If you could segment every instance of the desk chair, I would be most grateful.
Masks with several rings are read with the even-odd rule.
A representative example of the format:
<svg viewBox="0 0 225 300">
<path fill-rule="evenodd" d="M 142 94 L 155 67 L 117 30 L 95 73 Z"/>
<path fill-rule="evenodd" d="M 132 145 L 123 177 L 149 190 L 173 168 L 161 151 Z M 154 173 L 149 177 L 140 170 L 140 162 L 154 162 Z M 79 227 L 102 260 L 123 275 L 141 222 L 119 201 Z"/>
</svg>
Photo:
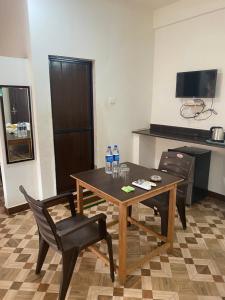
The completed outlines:
<svg viewBox="0 0 225 300">
<path fill-rule="evenodd" d="M 34 215 L 38 227 L 39 235 L 39 251 L 36 269 L 36 274 L 39 274 L 50 246 L 56 251 L 61 253 L 62 257 L 62 275 L 59 294 L 59 300 L 64 300 L 71 280 L 76 261 L 80 251 L 89 246 L 104 239 L 106 240 L 108 247 L 110 266 L 110 272 L 112 281 L 114 281 L 114 269 L 111 237 L 106 230 L 106 215 L 101 213 L 90 218 L 88 218 L 75 212 L 74 198 L 72 193 L 68 193 L 56 196 L 42 201 L 36 200 L 29 196 L 22 185 L 18 188 L 24 196 L 30 207 Z M 58 222 L 54 223 L 47 209 L 47 208 L 56 205 L 56 200 L 65 198 L 67 199 L 69 203 L 71 212 L 71 216 Z"/>
<path fill-rule="evenodd" d="M 191 179 L 193 175 L 194 163 L 194 158 L 186 154 L 175 152 L 163 152 L 160 161 L 158 169 L 159 170 L 184 179 L 177 187 L 176 204 L 179 216 L 182 223 L 183 229 L 186 229 L 186 214 L 185 207 L 188 185 L 191 184 Z M 153 209 L 154 209 L 155 214 L 159 213 L 161 217 L 161 233 L 163 236 L 167 236 L 168 222 L 169 197 L 169 191 L 162 194 L 146 200 L 141 203 Z M 128 211 L 128 215 L 131 216 L 132 211 L 132 207 Z"/>
</svg>

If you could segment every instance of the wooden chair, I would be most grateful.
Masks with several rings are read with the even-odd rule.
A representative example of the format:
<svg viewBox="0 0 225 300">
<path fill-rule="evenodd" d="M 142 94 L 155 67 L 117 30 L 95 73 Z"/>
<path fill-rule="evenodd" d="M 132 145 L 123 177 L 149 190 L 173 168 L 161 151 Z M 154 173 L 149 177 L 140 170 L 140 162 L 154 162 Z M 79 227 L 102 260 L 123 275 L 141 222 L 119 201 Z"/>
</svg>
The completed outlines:
<svg viewBox="0 0 225 300">
<path fill-rule="evenodd" d="M 74 197 L 72 193 L 68 193 L 49 198 L 42 201 L 36 200 L 29 196 L 22 185 L 19 188 L 29 205 L 34 215 L 38 227 L 39 235 L 39 251 L 36 269 L 36 274 L 39 274 L 45 259 L 49 246 L 62 254 L 62 275 L 59 294 L 59 299 L 64 300 L 70 283 L 76 261 L 80 251 L 89 246 L 104 239 L 106 240 L 108 247 L 110 266 L 110 273 L 112 281 L 114 281 L 114 268 L 112 246 L 111 236 L 108 233 L 106 229 L 106 215 L 101 213 L 90 218 L 75 213 Z M 56 205 L 56 200 L 61 199 L 66 198 L 70 204 L 71 216 L 58 222 L 54 223 L 47 209 L 49 207 Z"/>
<path fill-rule="evenodd" d="M 179 216 L 182 223 L 183 229 L 186 229 L 186 213 L 185 206 L 188 187 L 191 183 L 192 185 L 191 179 L 193 175 L 194 165 L 194 158 L 186 154 L 170 151 L 168 152 L 163 152 L 160 161 L 158 169 L 159 170 L 184 179 L 177 187 L 176 204 Z M 154 209 L 155 214 L 159 213 L 161 217 L 161 234 L 167 237 L 168 221 L 169 195 L 169 193 L 167 192 L 162 194 L 146 200 L 141 203 L 153 209 Z M 128 215 L 131 216 L 132 210 L 132 206 L 128 211 Z"/>
</svg>

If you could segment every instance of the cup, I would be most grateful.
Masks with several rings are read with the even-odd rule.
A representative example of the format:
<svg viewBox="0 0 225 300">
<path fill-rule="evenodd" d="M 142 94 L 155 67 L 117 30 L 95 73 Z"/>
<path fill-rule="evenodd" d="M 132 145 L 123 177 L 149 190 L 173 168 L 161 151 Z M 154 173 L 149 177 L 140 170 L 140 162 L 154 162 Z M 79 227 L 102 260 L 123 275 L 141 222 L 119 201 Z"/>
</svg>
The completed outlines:
<svg viewBox="0 0 225 300">
<path fill-rule="evenodd" d="M 117 178 L 119 175 L 119 166 L 117 165 L 113 165 L 112 168 L 112 176 L 113 178 Z"/>
<path fill-rule="evenodd" d="M 121 164 L 120 167 L 119 172 L 119 176 L 123 179 L 125 184 L 127 184 L 129 180 L 129 178 L 130 168 L 125 164 Z"/>
</svg>

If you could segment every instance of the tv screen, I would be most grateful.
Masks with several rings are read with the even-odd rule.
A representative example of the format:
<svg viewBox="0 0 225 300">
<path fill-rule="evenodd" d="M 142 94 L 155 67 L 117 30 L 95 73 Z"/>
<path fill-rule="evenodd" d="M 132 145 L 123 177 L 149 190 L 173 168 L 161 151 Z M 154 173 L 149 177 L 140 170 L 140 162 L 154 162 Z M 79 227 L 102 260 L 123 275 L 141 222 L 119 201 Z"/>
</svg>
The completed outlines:
<svg viewBox="0 0 225 300">
<path fill-rule="evenodd" d="M 215 69 L 211 70 L 194 71 L 190 72 L 183 72 L 177 73 L 176 92 L 176 97 L 179 98 L 214 98 L 215 96 L 216 84 L 217 75 L 217 71 L 218 70 Z"/>
</svg>

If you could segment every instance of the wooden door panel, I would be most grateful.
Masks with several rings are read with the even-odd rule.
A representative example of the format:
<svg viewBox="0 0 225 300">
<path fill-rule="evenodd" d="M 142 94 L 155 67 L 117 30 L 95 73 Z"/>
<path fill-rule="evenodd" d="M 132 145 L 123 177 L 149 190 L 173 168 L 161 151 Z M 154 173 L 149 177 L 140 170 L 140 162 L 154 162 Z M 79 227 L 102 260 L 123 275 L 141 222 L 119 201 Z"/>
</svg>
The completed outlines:
<svg viewBox="0 0 225 300">
<path fill-rule="evenodd" d="M 51 85 L 54 85 L 54 90 L 52 94 L 52 99 L 54 99 L 54 105 L 52 110 L 53 114 L 53 118 L 54 130 L 71 129 L 84 128 L 92 128 L 92 115 L 90 109 L 90 99 L 91 95 L 90 82 L 90 66 L 80 63 L 57 62 L 52 65 L 51 76 Z M 61 72 L 61 75 L 57 74 Z"/>
<path fill-rule="evenodd" d="M 75 189 L 74 182 L 69 178 L 70 174 L 94 168 L 93 115 L 92 82 L 92 64 L 90 61 L 78 60 L 69 58 L 55 57 L 50 57 L 50 75 L 51 91 L 52 107 L 53 129 L 54 137 L 55 159 L 56 173 L 57 191 L 58 193 L 70 190 Z"/>
<path fill-rule="evenodd" d="M 50 77 L 51 91 L 52 111 L 53 129 L 55 130 L 60 124 L 58 126 L 59 121 L 61 118 L 62 101 L 63 97 L 62 78 L 62 72 L 61 67 L 62 69 L 61 62 L 59 61 L 50 61 Z"/>
<path fill-rule="evenodd" d="M 71 183 L 74 190 L 74 181 L 75 180 L 71 181 L 70 174 L 83 171 L 84 170 L 93 169 L 92 148 L 93 150 L 92 139 L 92 131 L 88 132 L 81 132 L 61 134 L 57 134 L 54 136 L 55 150 L 56 169 L 56 173 L 57 189 L 61 192 L 71 190 Z"/>
<path fill-rule="evenodd" d="M 77 82 L 76 86 L 74 86 L 74 89 L 76 93 L 76 99 L 78 115 L 77 116 L 78 123 L 78 127 L 83 128 L 90 128 L 92 125 L 92 116 L 90 113 L 90 100 L 89 100 L 91 96 L 90 86 L 88 86 L 88 82 L 90 82 L 90 65 L 85 64 L 81 64 L 77 65 L 76 64 L 72 64 L 72 73 L 71 75 L 73 82 Z"/>
</svg>

